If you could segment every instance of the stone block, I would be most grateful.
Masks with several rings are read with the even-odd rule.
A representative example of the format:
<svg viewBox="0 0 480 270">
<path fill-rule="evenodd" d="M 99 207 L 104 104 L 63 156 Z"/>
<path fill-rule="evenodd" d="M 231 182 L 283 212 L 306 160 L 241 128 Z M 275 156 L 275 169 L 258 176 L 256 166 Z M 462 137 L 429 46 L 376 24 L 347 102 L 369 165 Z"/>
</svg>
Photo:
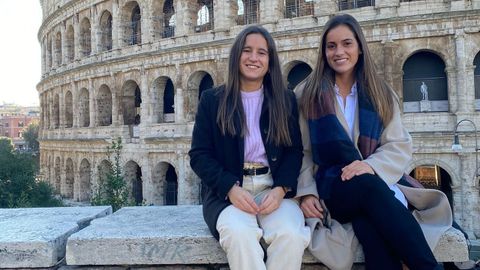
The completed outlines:
<svg viewBox="0 0 480 270">
<path fill-rule="evenodd" d="M 111 213 L 111 206 L 99 206 L 97 207 L 73 207 L 39 208 L 0 209 L 0 268 L 34 268 L 51 267 L 55 265 L 64 258 L 67 239 L 70 235 L 89 225 L 90 221 L 96 218 L 105 216 Z"/>
<path fill-rule="evenodd" d="M 66 265 L 148 265 L 179 264 L 183 265 L 194 264 L 220 264 L 226 262 L 226 256 L 216 240 L 212 237 L 203 219 L 200 205 L 194 206 L 160 206 L 138 207 L 126 207 L 103 219 L 93 220 L 90 226 L 72 235 L 68 240 L 66 250 Z"/>
<path fill-rule="evenodd" d="M 66 261 L 67 265 L 77 266 L 114 265 L 204 265 L 213 264 L 222 265 L 228 263 L 225 254 L 217 242 L 211 235 L 203 219 L 201 206 L 197 205 L 189 206 L 166 206 L 132 207 L 123 208 L 114 214 L 102 219 L 92 221 L 90 226 L 72 235 L 67 241 Z M 445 233 L 440 240 L 434 252 L 436 257 L 440 261 L 468 261 L 468 252 L 465 237 L 457 230 L 452 228 Z M 318 265 L 318 261 L 306 250 L 303 260 L 305 267 L 311 264 Z M 360 263 L 364 261 L 363 253 L 359 248 L 355 262 Z"/>
</svg>

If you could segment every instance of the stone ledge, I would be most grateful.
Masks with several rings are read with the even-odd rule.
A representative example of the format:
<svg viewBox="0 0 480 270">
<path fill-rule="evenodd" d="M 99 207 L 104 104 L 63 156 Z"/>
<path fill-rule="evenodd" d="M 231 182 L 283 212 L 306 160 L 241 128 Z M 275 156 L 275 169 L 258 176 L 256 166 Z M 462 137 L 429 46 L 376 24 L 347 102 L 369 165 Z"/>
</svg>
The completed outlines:
<svg viewBox="0 0 480 270">
<path fill-rule="evenodd" d="M 51 267 L 55 265 L 64 258 L 67 239 L 70 235 L 89 225 L 91 220 L 111 214 L 112 211 L 110 206 L 98 206 L 96 207 L 70 207 L 48 208 L 32 208 L 0 209 L 0 268 L 34 268 Z"/>
<path fill-rule="evenodd" d="M 66 263 L 70 266 L 82 266 L 157 265 L 207 265 L 212 264 L 225 265 L 227 261 L 225 254 L 217 242 L 211 235 L 203 220 L 201 206 L 196 205 L 192 206 L 167 206 L 133 207 L 123 208 L 114 214 L 104 218 L 92 221 L 90 226 L 72 235 L 68 240 L 66 250 Z M 450 229 L 442 237 L 434 252 L 438 261 L 468 261 L 468 252 L 465 238 L 458 230 Z M 318 264 L 317 260 L 307 251 L 303 259 L 305 264 Z M 359 250 L 355 263 L 363 262 L 363 254 Z"/>
</svg>

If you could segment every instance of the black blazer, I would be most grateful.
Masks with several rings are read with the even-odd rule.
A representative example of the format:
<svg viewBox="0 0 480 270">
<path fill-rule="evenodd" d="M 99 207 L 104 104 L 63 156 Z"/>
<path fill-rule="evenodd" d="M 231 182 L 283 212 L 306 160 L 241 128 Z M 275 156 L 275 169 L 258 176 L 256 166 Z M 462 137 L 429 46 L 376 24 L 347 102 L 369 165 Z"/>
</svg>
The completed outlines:
<svg viewBox="0 0 480 270">
<path fill-rule="evenodd" d="M 203 92 L 198 106 L 192 138 L 191 150 L 189 151 L 191 168 L 201 178 L 203 186 L 206 186 L 206 195 L 203 202 L 203 214 L 208 227 L 216 239 L 220 238 L 216 229 L 216 222 L 221 211 L 231 203 L 227 197 L 228 192 L 237 181 L 242 185 L 243 177 L 244 149 L 244 140 L 241 136 L 222 135 L 216 121 L 220 98 L 224 93 L 224 85 Z M 274 183 L 272 187 L 281 186 L 292 188 L 285 197 L 295 197 L 297 186 L 297 180 L 301 166 L 303 154 L 303 150 L 298 120 L 298 111 L 294 94 L 289 90 L 288 95 L 291 105 L 289 117 L 289 130 L 292 142 L 292 146 L 277 146 L 272 142 L 267 142 L 267 135 L 269 124 L 268 106 L 266 100 L 268 96 L 265 95 L 260 118 L 260 129 Z M 238 117 L 235 121 L 235 127 L 239 126 L 240 120 Z"/>
</svg>

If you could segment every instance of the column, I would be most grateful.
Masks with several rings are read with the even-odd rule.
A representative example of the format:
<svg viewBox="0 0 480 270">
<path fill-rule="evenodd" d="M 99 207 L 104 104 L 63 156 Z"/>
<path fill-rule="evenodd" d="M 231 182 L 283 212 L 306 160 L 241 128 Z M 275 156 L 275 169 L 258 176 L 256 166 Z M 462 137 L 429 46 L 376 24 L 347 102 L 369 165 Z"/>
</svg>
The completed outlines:
<svg viewBox="0 0 480 270">
<path fill-rule="evenodd" d="M 465 34 L 463 29 L 457 29 L 455 35 L 455 58 L 456 82 L 454 86 L 457 89 L 449 89 L 449 99 L 454 97 L 454 92 L 456 95 L 457 104 L 461 104 L 461 106 L 457 106 L 456 110 L 450 110 L 454 113 L 465 113 L 474 111 L 474 90 L 470 91 L 467 91 L 468 87 L 467 88 L 466 65 L 466 54 Z"/>
<path fill-rule="evenodd" d="M 283 1 L 281 0 L 260 0 L 259 2 L 260 6 L 259 23 L 263 24 L 274 23 L 276 22 L 280 19 L 284 18 L 283 9 Z"/>
<path fill-rule="evenodd" d="M 70 86 L 72 93 L 72 102 L 73 124 L 73 128 L 78 128 L 79 126 L 79 117 L 78 119 L 79 113 L 79 106 L 78 101 L 79 103 L 78 96 L 79 98 L 79 93 L 77 85 L 73 80 L 70 84 Z"/>
<path fill-rule="evenodd" d="M 314 15 L 317 16 L 321 17 L 326 16 L 324 24 L 327 21 L 329 16 L 336 13 L 338 10 L 338 5 L 335 3 L 338 1 L 326 0 L 317 0 L 319 1 L 314 1 Z"/>
<path fill-rule="evenodd" d="M 97 116 L 96 107 L 96 102 L 95 95 L 96 97 L 96 92 L 94 88 L 93 81 L 90 77 L 88 81 L 89 101 L 90 123 L 89 127 L 93 127 L 97 126 L 96 121 L 96 114 Z"/>
<path fill-rule="evenodd" d="M 148 86 L 148 77 L 144 68 L 141 68 L 140 75 L 140 89 L 142 101 L 141 105 L 141 111 L 140 118 L 141 116 L 141 121 L 140 125 L 145 126 L 146 124 L 150 124 L 153 123 L 152 118 L 152 111 L 151 92 Z"/>
<path fill-rule="evenodd" d="M 82 56 L 82 52 L 80 44 L 80 40 L 81 36 L 80 31 L 79 16 L 77 12 L 73 17 L 74 38 L 74 60 L 79 60 Z"/>
<path fill-rule="evenodd" d="M 115 78 L 115 76 L 112 72 L 110 76 L 111 77 L 111 81 L 110 85 L 112 86 L 110 90 L 111 90 L 112 98 L 112 126 L 118 126 L 124 124 L 120 122 L 119 106 L 121 106 L 121 99 L 119 102 L 118 97 L 118 90 L 119 88 L 118 83 Z"/>
<path fill-rule="evenodd" d="M 235 25 L 236 25 L 236 20 L 237 16 L 238 8 L 237 0 L 213 0 L 214 10 L 214 25 L 215 31 L 224 31 Z"/>
<path fill-rule="evenodd" d="M 192 34 L 195 23 L 197 22 L 192 19 L 197 17 L 196 13 L 197 11 L 198 5 L 195 0 L 179 1 L 177 0 L 175 9 L 176 13 L 176 31 L 175 29 L 176 35 L 174 36 L 182 36 Z"/>
<path fill-rule="evenodd" d="M 175 91 L 174 95 L 175 117 L 175 122 L 178 123 L 184 123 L 186 122 L 185 115 L 185 105 L 186 107 L 183 91 L 182 75 L 183 71 L 181 66 L 178 64 L 176 64 L 176 70 L 179 71 L 176 78 L 172 78 L 174 81 L 175 86 L 174 84 Z"/>
<path fill-rule="evenodd" d="M 120 20 L 118 4 L 118 0 L 114 0 L 113 2 L 112 0 L 112 50 L 117 49 L 119 48 L 119 44 L 121 44 L 120 40 L 119 39 L 120 35 L 120 31 L 122 31 L 122 30 L 120 26 Z"/>
<path fill-rule="evenodd" d="M 100 40 L 99 36 L 100 34 L 99 20 L 100 20 L 96 5 L 95 5 L 90 8 L 91 33 L 91 55 L 92 55 L 96 54 L 99 50 Z"/>
</svg>

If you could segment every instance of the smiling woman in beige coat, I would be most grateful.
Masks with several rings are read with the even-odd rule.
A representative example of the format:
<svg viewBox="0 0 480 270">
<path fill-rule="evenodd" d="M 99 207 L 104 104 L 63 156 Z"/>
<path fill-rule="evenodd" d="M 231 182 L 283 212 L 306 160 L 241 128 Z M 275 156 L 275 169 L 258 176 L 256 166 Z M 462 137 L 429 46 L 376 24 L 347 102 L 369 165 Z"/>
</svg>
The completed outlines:
<svg viewBox="0 0 480 270">
<path fill-rule="evenodd" d="M 437 269 L 438 265 L 431 250 L 435 245 L 439 235 L 452 224 L 448 204 L 440 206 L 434 222 L 442 226 L 429 231 L 428 226 L 423 230 L 408 209 L 406 194 L 422 194 L 409 202 L 422 209 L 432 207 L 429 191 L 404 187 L 399 184 L 412 155 L 412 140 L 406 129 L 402 126 L 398 102 L 394 92 L 378 77 L 363 34 L 358 22 L 351 15 L 343 14 L 331 18 L 324 28 L 316 67 L 306 81 L 297 87 L 296 92 L 301 113 L 300 122 L 304 148 L 304 158 L 296 196 L 301 197 L 301 208 L 307 218 L 322 217 L 323 213 L 319 199 L 323 199 L 333 218 L 342 223 L 352 223 L 355 234 L 362 245 L 367 269 L 402 269 L 402 261 L 411 269 L 420 270 Z M 433 190 L 434 196 L 445 196 Z"/>
</svg>

